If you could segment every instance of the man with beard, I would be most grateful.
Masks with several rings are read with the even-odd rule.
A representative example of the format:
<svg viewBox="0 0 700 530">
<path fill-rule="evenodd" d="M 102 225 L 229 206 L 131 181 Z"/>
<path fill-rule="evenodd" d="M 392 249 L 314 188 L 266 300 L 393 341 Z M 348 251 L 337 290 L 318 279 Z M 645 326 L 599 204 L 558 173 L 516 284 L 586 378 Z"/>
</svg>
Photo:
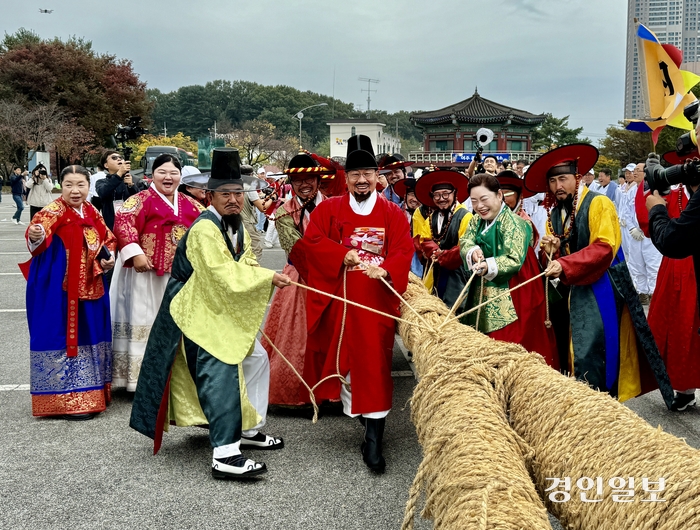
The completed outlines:
<svg viewBox="0 0 700 530">
<path fill-rule="evenodd" d="M 459 241 L 466 231 L 472 215 L 461 203 L 465 201 L 468 195 L 468 180 L 462 172 L 448 170 L 437 170 L 423 175 L 416 185 L 416 196 L 421 203 L 434 209 L 429 218 L 430 236 L 421 243 L 421 249 L 425 258 L 433 263 L 424 281 L 429 290 L 434 290 L 436 294 L 448 307 L 452 307 L 463 289 L 467 279 L 460 252 Z"/>
<path fill-rule="evenodd" d="M 380 174 L 384 174 L 387 180 L 388 186 L 382 193 L 386 199 L 400 206 L 402 205 L 402 198 L 396 193 L 395 186 L 397 183 L 406 178 L 406 168 L 414 164 L 414 162 L 405 161 L 403 156 L 398 153 L 393 155 L 386 155 L 381 158 L 378 164 Z"/>
<path fill-rule="evenodd" d="M 399 315 L 400 300 L 379 278 L 389 281 L 398 293 L 405 292 L 414 249 L 405 215 L 397 205 L 380 196 L 376 191 L 378 168 L 369 136 L 358 135 L 349 138 L 345 171 L 348 193 L 325 200 L 315 208 L 303 238 L 293 247 L 290 258 L 309 286 L 392 315 Z M 381 474 L 385 468 L 385 460 L 382 454 L 382 440 L 386 417 L 392 406 L 393 382 L 391 376 L 392 354 L 395 330 L 395 321 L 310 291 L 307 295 L 307 322 L 308 334 L 305 373 L 311 375 L 310 370 L 316 368 L 311 384 L 330 376 L 316 391 L 316 399 L 342 400 L 345 415 L 358 417 L 365 430 L 361 448 L 364 462 L 372 470 Z"/>
<path fill-rule="evenodd" d="M 198 185 L 207 190 L 210 207 L 201 214 L 181 239 L 174 258 L 171 277 L 147 345 L 133 404 L 130 425 L 139 432 L 154 439 L 154 453 L 160 449 L 163 427 L 168 422 L 180 426 L 208 424 L 210 441 L 213 448 L 212 475 L 216 478 L 248 478 L 266 472 L 265 465 L 246 458 L 241 454 L 241 448 L 264 449 L 280 449 L 285 445 L 281 439 L 262 434 L 257 430 L 264 425 L 267 409 L 269 370 L 267 355 L 256 339 L 273 286 L 282 288 L 289 284 L 289 277 L 259 267 L 251 250 L 250 238 L 242 225 L 240 214 L 245 191 L 255 190 L 261 181 L 240 175 L 240 158 L 236 149 L 214 149 L 210 179 L 200 174 L 186 178 L 185 185 Z"/>
<path fill-rule="evenodd" d="M 332 176 L 333 170 L 322 167 L 310 154 L 302 153 L 292 158 L 285 172 L 290 180 L 294 195 L 292 199 L 281 205 L 277 210 L 274 221 L 278 232 L 281 246 L 288 257 L 297 242 L 302 238 L 309 224 L 311 212 L 325 199 L 319 190 L 321 175 Z M 307 341 L 306 290 L 296 286 L 291 286 L 275 293 L 263 331 L 270 340 L 285 356 L 288 362 L 302 375 L 305 371 L 304 361 Z M 276 405 L 296 406 L 310 403 L 309 393 L 299 380 L 292 369 L 274 350 L 271 344 L 263 337 L 262 343 L 270 357 L 270 403 Z M 300 276 L 293 262 L 288 261 L 283 270 L 283 274 L 289 276 L 292 281 L 299 282 Z"/>
<path fill-rule="evenodd" d="M 652 390 L 658 385 L 668 406 L 673 402 L 673 391 L 635 290 L 622 253 L 618 253 L 621 243 L 620 227 L 614 205 L 607 197 L 591 191 L 582 181 L 582 175 L 596 164 L 599 150 L 588 144 L 573 144 L 555 149 L 542 156 L 531 165 L 525 177 L 525 185 L 532 192 L 547 192 L 545 204 L 549 212 L 546 234 L 542 239 L 540 258 L 546 265 L 546 276 L 559 280 L 558 289 L 563 298 L 549 308 L 557 339 L 561 367 L 568 367 L 575 377 L 586 381 L 594 388 L 608 392 L 621 402 Z M 552 255 L 553 260 L 547 264 L 547 255 Z"/>
</svg>

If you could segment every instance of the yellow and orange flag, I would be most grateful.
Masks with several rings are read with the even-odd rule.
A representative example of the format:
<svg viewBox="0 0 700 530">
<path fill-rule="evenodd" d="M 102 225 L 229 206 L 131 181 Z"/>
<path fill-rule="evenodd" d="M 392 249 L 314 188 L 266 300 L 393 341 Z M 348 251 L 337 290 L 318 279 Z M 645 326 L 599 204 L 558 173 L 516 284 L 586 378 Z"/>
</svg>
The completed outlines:
<svg viewBox="0 0 700 530">
<path fill-rule="evenodd" d="M 638 132 L 652 132 L 655 143 L 662 128 L 667 125 L 686 130 L 692 130 L 694 125 L 683 116 L 683 108 L 697 99 L 690 89 L 700 82 L 700 76 L 688 71 L 680 70 L 683 56 L 681 50 L 670 44 L 661 44 L 655 34 L 642 24 L 637 29 L 639 64 L 642 74 L 642 92 L 650 118 L 646 119 L 628 119 L 626 129 Z"/>
</svg>

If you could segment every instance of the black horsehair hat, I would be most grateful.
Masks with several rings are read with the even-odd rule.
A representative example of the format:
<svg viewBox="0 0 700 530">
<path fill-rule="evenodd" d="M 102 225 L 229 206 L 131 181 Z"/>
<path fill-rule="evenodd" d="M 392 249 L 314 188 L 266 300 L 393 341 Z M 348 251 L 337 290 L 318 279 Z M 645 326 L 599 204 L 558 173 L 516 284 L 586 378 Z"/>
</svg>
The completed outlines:
<svg viewBox="0 0 700 530">
<path fill-rule="evenodd" d="M 264 181 L 255 177 L 241 174 L 241 160 L 238 150 L 233 148 L 215 148 L 212 154 L 212 161 L 210 174 L 199 174 L 183 177 L 182 183 L 189 186 L 205 189 L 208 191 L 217 191 L 220 187 L 231 184 L 240 186 L 240 191 L 249 191 L 267 188 L 268 184 Z"/>
<path fill-rule="evenodd" d="M 378 165 L 375 158 L 374 152 L 370 138 L 365 135 L 356 135 L 348 139 L 347 144 L 347 154 L 345 168 L 346 173 L 353 170 L 364 169 L 378 169 Z"/>
</svg>

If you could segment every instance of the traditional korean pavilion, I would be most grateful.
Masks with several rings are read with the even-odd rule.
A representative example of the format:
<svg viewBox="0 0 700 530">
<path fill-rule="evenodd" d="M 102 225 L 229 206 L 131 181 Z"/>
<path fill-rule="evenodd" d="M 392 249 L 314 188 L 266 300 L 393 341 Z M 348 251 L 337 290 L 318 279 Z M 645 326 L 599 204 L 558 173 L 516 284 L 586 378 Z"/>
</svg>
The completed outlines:
<svg viewBox="0 0 700 530">
<path fill-rule="evenodd" d="M 451 164 L 458 166 L 469 163 L 476 149 L 475 140 L 476 131 L 481 128 L 491 129 L 494 133 L 494 140 L 483 151 L 498 154 L 499 159 L 512 159 L 523 158 L 533 161 L 539 153 L 533 152 L 531 142 L 531 131 L 545 120 L 546 114 L 535 114 L 522 110 L 513 108 L 484 98 L 476 90 L 470 98 L 438 110 L 418 113 L 411 116 L 412 123 L 422 130 L 424 138 L 423 150 L 419 152 L 411 152 L 408 157 L 417 162 L 416 166 L 421 167 L 432 163 Z"/>
</svg>

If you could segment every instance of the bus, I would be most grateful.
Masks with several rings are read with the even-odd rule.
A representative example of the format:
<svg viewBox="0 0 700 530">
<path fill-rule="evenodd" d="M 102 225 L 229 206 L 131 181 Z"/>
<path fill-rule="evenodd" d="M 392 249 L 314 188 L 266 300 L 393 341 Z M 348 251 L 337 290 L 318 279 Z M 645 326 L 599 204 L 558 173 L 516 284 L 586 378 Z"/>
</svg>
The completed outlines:
<svg viewBox="0 0 700 530">
<path fill-rule="evenodd" d="M 187 165 L 194 166 L 196 162 L 193 153 L 188 152 L 181 148 L 170 146 L 151 146 L 146 149 L 146 153 L 141 160 L 141 167 L 143 168 L 145 177 L 151 178 L 153 161 L 160 155 L 166 153 L 174 156 L 179 159 L 180 163 L 183 167 Z"/>
</svg>

